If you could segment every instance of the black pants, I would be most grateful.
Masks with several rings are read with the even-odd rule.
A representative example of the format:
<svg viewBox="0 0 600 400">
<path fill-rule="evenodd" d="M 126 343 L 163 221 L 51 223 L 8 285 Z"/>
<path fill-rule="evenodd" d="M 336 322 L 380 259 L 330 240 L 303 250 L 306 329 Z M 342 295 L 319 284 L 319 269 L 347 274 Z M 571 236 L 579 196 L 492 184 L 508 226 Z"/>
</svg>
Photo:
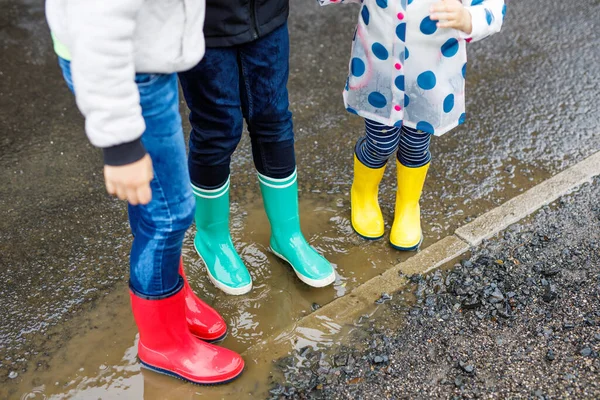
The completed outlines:
<svg viewBox="0 0 600 400">
<path fill-rule="evenodd" d="M 278 179 L 290 176 L 295 168 L 294 139 L 292 117 L 289 107 L 287 84 L 289 72 L 289 40 L 287 24 L 264 37 L 253 42 L 232 47 L 218 48 L 208 48 L 202 61 L 192 70 L 178 74 L 190 112 L 191 130 L 188 162 L 191 180 L 195 186 L 207 189 L 221 187 L 226 181 L 230 173 L 231 158 L 241 138 L 245 118 L 251 138 L 254 163 L 258 171 L 265 176 Z"/>
</svg>

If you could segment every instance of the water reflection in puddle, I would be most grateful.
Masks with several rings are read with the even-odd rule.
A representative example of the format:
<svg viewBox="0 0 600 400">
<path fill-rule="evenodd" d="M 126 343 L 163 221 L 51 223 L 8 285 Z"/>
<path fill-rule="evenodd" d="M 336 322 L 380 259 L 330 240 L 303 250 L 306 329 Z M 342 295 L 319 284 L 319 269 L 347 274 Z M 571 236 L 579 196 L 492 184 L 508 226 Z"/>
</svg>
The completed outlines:
<svg viewBox="0 0 600 400">
<path fill-rule="evenodd" d="M 272 254 L 268 248 L 270 228 L 260 200 L 255 198 L 241 210 L 238 204 L 232 204 L 232 235 L 238 251 L 253 277 L 254 287 L 250 294 L 238 297 L 226 295 L 215 288 L 207 278 L 204 266 L 192 247 L 193 229 L 186 239 L 183 256 L 189 281 L 196 293 L 221 312 L 229 325 L 229 335 L 221 345 L 241 352 L 273 335 L 278 334 L 273 346 L 290 345 L 294 348 L 328 346 L 334 344 L 337 336 L 345 328 L 323 317 L 319 328 L 296 327 L 283 333 L 281 330 L 336 298 L 346 294 L 359 284 L 380 273 L 397 262 L 401 255 L 390 250 L 386 242 L 367 242 L 355 236 L 349 224 L 347 208 L 337 206 L 337 199 L 325 199 L 312 195 L 301 197 L 302 226 L 308 241 L 331 261 L 337 272 L 336 281 L 331 287 L 320 289 L 311 288 L 300 282 L 290 267 Z M 86 331 L 65 344 L 48 363 L 48 368 L 21 377 L 16 393 L 24 399 L 46 398 L 50 399 L 129 398 L 159 399 L 212 398 L 242 398 L 265 391 L 268 387 L 272 358 L 261 356 L 247 359 L 247 369 L 240 379 L 227 386 L 206 388 L 187 384 L 140 368 L 136 359 L 136 329 L 130 313 L 127 292 L 124 285 L 102 301 L 82 325 L 73 328 Z"/>
<path fill-rule="evenodd" d="M 309 242 L 332 262 L 337 272 L 335 285 L 320 289 L 311 288 L 300 282 L 288 265 L 277 258 L 268 249 L 270 229 L 260 198 L 245 191 L 244 205 L 233 201 L 231 223 L 233 240 L 254 281 L 252 293 L 238 297 L 226 295 L 215 288 L 207 278 L 204 266 L 193 248 L 193 228 L 186 238 L 183 255 L 190 284 L 197 294 L 220 311 L 229 325 L 229 335 L 221 345 L 240 352 L 277 334 L 273 346 L 296 348 L 331 346 L 353 326 L 341 326 L 325 318 L 317 328 L 298 326 L 298 321 L 316 309 L 349 292 L 362 283 L 415 254 L 395 252 L 388 246 L 387 237 L 379 241 L 365 241 L 355 235 L 350 224 L 346 193 L 335 195 L 323 193 L 302 193 L 300 204 L 303 230 Z M 246 398 L 259 395 L 268 389 L 275 349 L 273 353 L 254 355 L 247 359 L 247 369 L 240 379 L 226 386 L 206 388 L 192 385 L 140 369 L 136 359 L 135 337 L 137 332 L 130 313 L 127 291 L 124 285 L 101 302 L 82 326 L 62 326 L 64 330 L 86 331 L 65 344 L 54 338 L 58 345 L 63 346 L 43 368 L 20 377 L 17 386 L 11 385 L 9 394 L 17 394 L 25 399 L 46 398 L 50 399 L 129 398 L 159 399 L 212 398 Z M 424 222 L 424 230 L 428 234 L 423 247 L 437 241 L 447 228 Z M 443 221 L 444 225 L 456 225 L 462 214 L 454 212 Z M 392 212 L 384 207 L 384 215 L 389 226 Z M 294 328 L 282 332 L 289 325 Z"/>
</svg>

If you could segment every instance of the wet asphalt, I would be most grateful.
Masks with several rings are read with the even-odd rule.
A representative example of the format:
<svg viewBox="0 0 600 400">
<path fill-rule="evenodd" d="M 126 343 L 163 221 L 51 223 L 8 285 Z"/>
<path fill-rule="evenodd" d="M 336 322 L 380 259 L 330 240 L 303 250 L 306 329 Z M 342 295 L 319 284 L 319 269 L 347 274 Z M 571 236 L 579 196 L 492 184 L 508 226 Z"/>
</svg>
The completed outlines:
<svg viewBox="0 0 600 400">
<path fill-rule="evenodd" d="M 85 140 L 82 119 L 61 77 L 51 46 L 41 0 L 1 0 L 0 27 L 0 209 L 0 316 L 0 383 L 11 386 L 10 371 L 22 375 L 46 368 L 47 359 L 77 333 L 77 316 L 94 310 L 103 298 L 125 288 L 129 239 L 125 205 L 104 195 L 100 153 Z M 567 2 L 552 0 L 541 6 L 535 2 L 510 2 L 504 32 L 469 47 L 469 66 L 467 74 L 467 125 L 432 141 L 433 162 L 423 197 L 423 221 L 429 244 L 451 233 L 455 228 L 600 149 L 597 121 L 599 88 L 600 38 L 594 17 L 600 10 L 598 0 Z M 319 212 L 321 206 L 339 208 L 337 216 L 345 221 L 331 230 L 349 238 L 337 244 L 321 243 L 319 234 L 314 234 L 315 245 L 326 250 L 326 255 L 352 264 L 345 256 L 350 251 L 382 253 L 386 263 L 394 260 L 384 242 L 369 245 L 355 239 L 347 225 L 353 144 L 361 134 L 363 121 L 346 113 L 341 98 L 357 8 L 352 6 L 333 6 L 320 9 L 311 1 L 293 1 L 290 23 L 292 46 L 290 88 L 291 107 L 295 117 L 301 200 L 310 206 L 303 213 Z M 251 243 L 248 233 L 258 197 L 247 137 L 238 148 L 232 168 L 234 213 L 249 218 L 239 220 L 239 242 Z M 393 214 L 394 178 L 390 170 L 382 184 L 380 200 L 387 220 Z M 189 239 L 185 245 L 191 255 Z"/>
</svg>

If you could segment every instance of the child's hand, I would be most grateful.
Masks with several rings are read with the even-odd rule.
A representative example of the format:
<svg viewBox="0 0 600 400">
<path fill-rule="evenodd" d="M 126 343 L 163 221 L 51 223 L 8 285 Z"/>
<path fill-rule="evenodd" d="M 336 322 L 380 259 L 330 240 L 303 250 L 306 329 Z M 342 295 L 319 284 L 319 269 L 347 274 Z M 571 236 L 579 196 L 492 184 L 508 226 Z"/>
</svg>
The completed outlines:
<svg viewBox="0 0 600 400">
<path fill-rule="evenodd" d="M 470 12 L 465 8 L 459 0 L 441 0 L 434 4 L 430 9 L 430 19 L 438 21 L 437 26 L 440 28 L 452 28 L 460 30 L 470 35 L 472 31 L 472 21 Z"/>
<path fill-rule="evenodd" d="M 150 183 L 153 178 L 153 171 L 152 162 L 150 157 L 147 153 L 143 158 L 133 163 L 121 166 L 114 166 L 104 165 L 104 172 L 106 188 L 109 194 L 115 195 L 122 200 L 126 200 L 132 205 L 147 204 L 151 201 L 152 195 Z"/>
</svg>

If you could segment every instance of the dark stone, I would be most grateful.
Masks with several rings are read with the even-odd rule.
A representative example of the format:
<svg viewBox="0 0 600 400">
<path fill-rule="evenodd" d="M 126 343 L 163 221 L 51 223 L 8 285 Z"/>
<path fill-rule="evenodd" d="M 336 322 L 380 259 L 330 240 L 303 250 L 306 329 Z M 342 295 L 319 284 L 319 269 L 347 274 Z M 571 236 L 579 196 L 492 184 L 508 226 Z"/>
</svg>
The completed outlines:
<svg viewBox="0 0 600 400">
<path fill-rule="evenodd" d="M 556 275 L 561 271 L 560 267 L 559 267 L 555 265 L 550 265 L 552 266 L 546 266 L 546 267 L 542 269 L 542 274 L 547 277 L 551 277 Z"/>
<path fill-rule="evenodd" d="M 589 347 L 585 347 L 580 350 L 580 354 L 585 357 L 592 355 L 592 349 Z"/>
<path fill-rule="evenodd" d="M 379 299 L 374 302 L 377 304 L 382 304 L 392 299 L 392 298 L 393 297 L 386 293 L 382 293 Z"/>
<path fill-rule="evenodd" d="M 322 307 L 317 303 L 312 303 L 311 308 L 311 309 L 313 312 L 317 310 Z"/>
<path fill-rule="evenodd" d="M 305 346 L 300 349 L 298 353 L 301 357 L 305 357 L 309 354 L 312 349 L 310 346 Z"/>
<path fill-rule="evenodd" d="M 575 326 L 574 323 L 570 322 L 564 322 L 563 327 L 563 329 L 568 330 L 574 329 Z"/>
<path fill-rule="evenodd" d="M 349 358 L 348 354 L 338 354 L 334 356 L 334 364 L 336 367 L 340 367 L 345 366 L 348 364 L 348 358 Z"/>
<path fill-rule="evenodd" d="M 472 374 L 474 371 L 475 367 L 471 364 L 460 362 L 459 365 L 461 369 L 465 372 L 469 374 Z"/>
<path fill-rule="evenodd" d="M 318 368 L 316 372 L 317 372 L 318 375 L 325 375 L 329 373 L 330 369 L 326 367 L 322 366 Z"/>
<path fill-rule="evenodd" d="M 558 295 L 557 290 L 555 285 L 547 285 L 544 294 L 542 297 L 543 300 L 548 303 L 554 301 L 557 297 Z"/>
<path fill-rule="evenodd" d="M 546 359 L 549 361 L 551 361 L 555 360 L 555 355 L 552 349 L 549 349 L 546 355 Z"/>
<path fill-rule="evenodd" d="M 533 278 L 529 277 L 526 280 L 526 284 L 529 286 L 534 286 L 535 284 L 535 280 Z"/>
<path fill-rule="evenodd" d="M 494 304 L 494 303 L 498 303 L 503 301 L 505 299 L 504 296 L 501 291 L 497 288 L 495 288 L 492 293 L 490 293 L 489 301 Z"/>
<path fill-rule="evenodd" d="M 454 383 L 457 388 L 461 388 L 464 384 L 462 377 L 461 378 L 460 376 L 455 378 Z"/>
<path fill-rule="evenodd" d="M 462 302 L 462 307 L 466 309 L 475 309 L 480 308 L 482 304 L 477 295 L 473 295 Z"/>
<path fill-rule="evenodd" d="M 270 390 L 269 393 L 276 396 L 283 394 L 286 388 L 279 384 L 276 384 L 275 387 Z"/>
</svg>

